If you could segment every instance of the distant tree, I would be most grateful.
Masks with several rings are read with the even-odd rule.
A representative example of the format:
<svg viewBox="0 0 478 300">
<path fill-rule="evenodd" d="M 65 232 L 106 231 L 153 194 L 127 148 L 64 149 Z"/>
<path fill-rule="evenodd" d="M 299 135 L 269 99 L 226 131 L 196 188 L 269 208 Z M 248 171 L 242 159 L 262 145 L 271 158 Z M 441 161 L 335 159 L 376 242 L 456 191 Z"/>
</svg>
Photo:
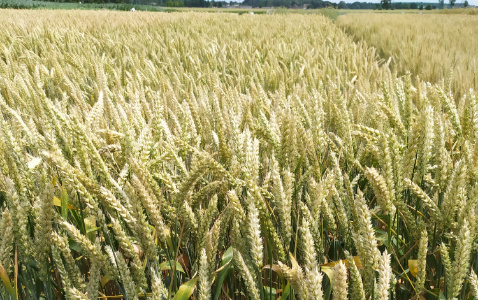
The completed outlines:
<svg viewBox="0 0 478 300">
<path fill-rule="evenodd" d="M 418 7 L 416 3 L 411 3 L 410 5 L 410 9 L 417 9 Z"/>
<path fill-rule="evenodd" d="M 420 5 L 419 8 L 419 10 L 423 10 L 423 5 Z"/>
<path fill-rule="evenodd" d="M 454 7 L 456 0 L 449 0 L 449 3 L 452 8 Z"/>
<path fill-rule="evenodd" d="M 429 4 L 424 8 L 427 10 L 432 10 L 432 8 L 431 4 Z"/>
<path fill-rule="evenodd" d="M 444 0 L 439 0 L 439 6 L 442 10 L 444 7 Z"/>
<path fill-rule="evenodd" d="M 345 2 L 346 1 L 340 1 L 338 5 L 339 10 L 340 9 L 344 9 L 348 7 L 347 6 Z"/>
<path fill-rule="evenodd" d="M 168 7 L 183 7 L 184 5 L 185 4 L 181 1 L 173 1 L 169 0 L 165 2 L 165 6 Z"/>
<path fill-rule="evenodd" d="M 470 5 L 469 4 L 467 0 L 465 0 L 464 5 L 465 9 L 466 8 Z"/>
<path fill-rule="evenodd" d="M 384 9 L 390 9 L 391 7 L 391 0 L 381 0 L 381 8 Z"/>
</svg>

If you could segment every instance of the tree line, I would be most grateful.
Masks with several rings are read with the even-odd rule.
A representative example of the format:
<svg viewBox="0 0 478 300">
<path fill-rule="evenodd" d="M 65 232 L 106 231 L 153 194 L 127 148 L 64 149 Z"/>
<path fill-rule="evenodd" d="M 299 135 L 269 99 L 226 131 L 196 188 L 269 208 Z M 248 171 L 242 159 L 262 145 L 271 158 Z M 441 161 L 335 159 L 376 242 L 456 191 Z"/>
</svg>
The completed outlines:
<svg viewBox="0 0 478 300">
<path fill-rule="evenodd" d="M 351 9 L 423 9 L 430 10 L 444 8 L 445 6 L 454 7 L 456 0 L 447 0 L 449 3 L 447 6 L 444 2 L 445 0 L 440 0 L 436 3 L 428 3 L 418 2 L 414 3 L 404 2 L 393 2 L 390 0 L 381 0 L 381 3 L 359 2 L 347 3 L 343 1 L 336 3 L 328 1 L 318 0 L 244 0 L 244 2 L 204 0 L 83 0 L 79 3 L 97 3 L 101 4 L 106 3 L 141 5 L 150 5 L 172 7 L 228 7 L 235 4 L 242 6 L 250 6 L 254 8 L 270 7 L 299 8 L 315 9 L 322 8 Z M 78 0 L 45 0 L 53 2 L 78 2 Z M 466 7 L 469 5 L 467 0 L 463 4 L 455 5 Z"/>
</svg>

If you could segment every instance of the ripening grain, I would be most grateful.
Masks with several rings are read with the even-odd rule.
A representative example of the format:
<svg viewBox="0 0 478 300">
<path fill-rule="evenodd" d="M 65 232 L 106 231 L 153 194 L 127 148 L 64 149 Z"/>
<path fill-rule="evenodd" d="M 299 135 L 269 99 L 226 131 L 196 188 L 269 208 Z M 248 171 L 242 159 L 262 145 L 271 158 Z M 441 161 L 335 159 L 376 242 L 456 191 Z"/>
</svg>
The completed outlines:
<svg viewBox="0 0 478 300">
<path fill-rule="evenodd" d="M 478 89 L 478 41 L 475 37 L 478 30 L 478 17 L 474 15 L 453 14 L 445 14 L 446 10 L 441 14 L 349 14 L 339 17 L 337 21 L 339 25 L 359 39 L 363 39 L 371 46 L 375 47 L 384 58 L 392 58 L 391 66 L 402 75 L 409 71 L 423 80 L 435 83 L 439 83 L 444 80 L 447 89 L 451 88 L 457 95 L 467 94 L 469 88 Z"/>
<path fill-rule="evenodd" d="M 356 299 L 387 299 L 390 294 L 401 300 L 441 291 L 451 298 L 472 293 L 470 286 L 461 284 L 468 277 L 476 293 L 475 254 L 478 165 L 478 109 L 474 92 L 456 100 L 447 88 L 394 75 L 364 43 L 356 43 L 325 17 L 310 15 L 245 15 L 194 13 L 161 14 L 151 13 L 8 11 L 0 12 L 0 216 L 0 295 L 5 299 L 105 299 L 104 295 L 127 299 L 273 299 L 289 292 L 288 299 L 330 299 L 331 295 Z"/>
</svg>

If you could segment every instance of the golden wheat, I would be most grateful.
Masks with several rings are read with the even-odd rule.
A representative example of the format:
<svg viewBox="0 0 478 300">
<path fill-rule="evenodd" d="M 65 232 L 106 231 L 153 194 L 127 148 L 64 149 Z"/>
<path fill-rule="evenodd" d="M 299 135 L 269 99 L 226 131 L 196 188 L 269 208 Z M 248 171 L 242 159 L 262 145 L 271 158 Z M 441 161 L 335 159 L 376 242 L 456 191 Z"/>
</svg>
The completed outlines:
<svg viewBox="0 0 478 300">
<path fill-rule="evenodd" d="M 462 81 L 463 97 L 455 99 L 455 88 L 412 80 L 411 73 L 398 78 L 367 44 L 355 41 L 325 17 L 314 15 L 245 15 L 194 13 L 160 14 L 150 13 L 18 11 L 5 10 L 0 13 L 0 120 L 0 254 L 1 298 L 10 299 L 48 298 L 86 299 L 113 296 L 129 299 L 188 299 L 271 298 L 326 299 L 334 298 L 378 299 L 444 296 L 463 299 L 476 290 L 476 226 L 478 166 L 478 106 L 468 81 Z"/>
</svg>

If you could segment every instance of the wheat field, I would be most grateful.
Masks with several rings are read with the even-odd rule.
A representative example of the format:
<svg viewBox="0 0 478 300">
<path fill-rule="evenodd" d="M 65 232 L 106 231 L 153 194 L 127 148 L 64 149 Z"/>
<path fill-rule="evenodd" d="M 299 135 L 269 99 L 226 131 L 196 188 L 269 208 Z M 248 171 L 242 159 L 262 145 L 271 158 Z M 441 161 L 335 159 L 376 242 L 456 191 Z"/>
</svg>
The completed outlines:
<svg viewBox="0 0 478 300">
<path fill-rule="evenodd" d="M 391 67 L 400 74 L 404 74 L 408 71 L 426 81 L 437 83 L 444 81 L 445 85 L 450 85 L 456 97 L 461 97 L 467 93 L 469 88 L 478 89 L 478 41 L 474 37 L 478 29 L 478 20 L 475 16 L 477 9 L 451 9 L 449 10 L 439 10 L 440 14 L 348 14 L 338 18 L 337 24 L 358 39 L 363 39 L 371 46 L 375 47 L 382 57 L 391 58 Z"/>
<path fill-rule="evenodd" d="M 329 19 L 316 15 L 246 15 L 195 13 L 156 14 L 150 13 L 0 10 L 0 176 L 0 299 L 237 299 L 473 299 L 478 296 L 477 228 L 478 190 L 478 104 L 473 89 L 454 99 L 454 85 L 425 83 L 408 74 L 398 77 L 373 49 L 347 35 Z"/>
</svg>

